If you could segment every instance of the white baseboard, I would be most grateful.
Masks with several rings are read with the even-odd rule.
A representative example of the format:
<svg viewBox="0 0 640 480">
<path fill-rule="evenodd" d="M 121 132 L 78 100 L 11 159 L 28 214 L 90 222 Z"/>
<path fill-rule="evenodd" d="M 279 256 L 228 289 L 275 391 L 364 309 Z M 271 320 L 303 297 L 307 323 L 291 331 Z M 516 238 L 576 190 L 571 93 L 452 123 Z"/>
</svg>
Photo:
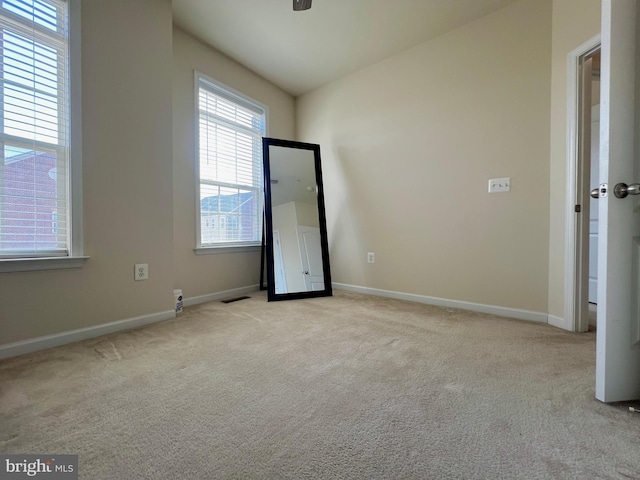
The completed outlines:
<svg viewBox="0 0 640 480">
<path fill-rule="evenodd" d="M 175 318 L 175 312 L 170 310 L 89 327 L 54 334 L 12 343 L 0 346 L 0 359 L 10 358 L 75 342 L 135 328 Z M 333 283 L 333 288 L 338 289 L 438 306 L 467 310 L 530 321 L 545 323 L 568 330 L 572 329 L 565 324 L 564 319 L 550 315 L 544 313 L 440 298 L 337 283 Z M 258 284 L 184 299 L 184 306 L 190 306 L 254 292 L 259 289 Z"/>
<path fill-rule="evenodd" d="M 215 301 L 254 292 L 259 290 L 259 284 L 247 286 L 214 293 L 193 297 L 185 298 L 183 302 L 184 306 L 191 306 L 212 301 Z"/>
<path fill-rule="evenodd" d="M 59 333 L 16 342 L 0 346 L 0 359 L 9 358 L 55 347 L 83 340 L 117 332 L 137 328 L 142 326 L 175 318 L 176 314 L 173 310 L 156 313 L 108 323 Z"/>
<path fill-rule="evenodd" d="M 564 330 L 573 331 L 573 325 L 571 325 L 569 321 L 565 320 L 564 318 L 558 317 L 554 315 L 549 314 L 548 317 L 548 321 L 549 325 L 559 328 Z"/>
<path fill-rule="evenodd" d="M 137 328 L 142 326 L 175 318 L 176 314 L 173 310 L 165 311 L 88 327 L 35 338 L 3 345 L 0 346 L 0 359 L 4 359 L 22 355 L 104 335 Z M 253 292 L 259 289 L 259 285 L 253 285 L 190 298 L 184 300 L 184 305 L 188 306 L 231 297 Z"/>
<path fill-rule="evenodd" d="M 378 289 L 351 285 L 338 283 L 332 283 L 334 288 L 348 291 L 391 298 L 444 307 L 454 308 L 518 319 L 543 323 L 548 323 L 548 316 L 546 313 L 489 305 L 460 301 L 407 293 Z"/>
</svg>

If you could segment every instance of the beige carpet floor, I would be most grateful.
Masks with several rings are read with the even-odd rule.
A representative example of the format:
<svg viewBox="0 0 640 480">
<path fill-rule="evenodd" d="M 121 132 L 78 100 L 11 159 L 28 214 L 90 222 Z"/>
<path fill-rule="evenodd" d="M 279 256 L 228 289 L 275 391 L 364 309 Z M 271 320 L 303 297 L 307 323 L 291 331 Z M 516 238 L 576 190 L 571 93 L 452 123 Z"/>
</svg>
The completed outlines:
<svg viewBox="0 0 640 480">
<path fill-rule="evenodd" d="M 79 454 L 80 479 L 330 478 L 335 479 L 640 479 L 640 415 L 630 412 L 627 404 L 605 405 L 594 399 L 595 333 L 572 334 L 544 325 L 339 291 L 333 298 L 267 303 L 263 292 L 232 304 L 216 302 L 189 308 L 179 318 L 137 330 L 112 335 L 0 362 L 0 453 Z"/>
</svg>

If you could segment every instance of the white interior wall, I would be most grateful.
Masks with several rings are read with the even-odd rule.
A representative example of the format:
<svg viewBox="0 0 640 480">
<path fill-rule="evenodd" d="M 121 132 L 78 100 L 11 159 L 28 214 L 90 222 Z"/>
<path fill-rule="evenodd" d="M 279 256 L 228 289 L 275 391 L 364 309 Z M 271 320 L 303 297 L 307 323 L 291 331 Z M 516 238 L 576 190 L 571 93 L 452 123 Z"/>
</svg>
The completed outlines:
<svg viewBox="0 0 640 480">
<path fill-rule="evenodd" d="M 187 298 L 258 284 L 260 252 L 195 257 L 195 108 L 193 70 L 197 69 L 256 99 L 268 107 L 270 134 L 287 138 L 294 137 L 294 98 L 230 59 L 173 27 L 170 0 L 109 1 L 83 0 L 82 5 L 82 70 L 84 251 L 90 258 L 82 268 L 0 274 L 0 357 L 11 355 L 171 317 L 173 313 L 173 288 L 182 288 Z M 149 263 L 149 281 L 136 282 L 133 275 L 135 263 Z"/>
<path fill-rule="evenodd" d="M 524 1 L 299 98 L 297 107 L 299 139 L 322 143 L 334 280 L 341 282 L 563 314 L 564 214 L 566 176 L 566 54 L 599 31 L 600 0 L 552 0 L 552 23 L 550 1 Z M 295 138 L 295 100 L 228 58 L 172 26 L 169 0 L 111 1 L 84 0 L 82 6 L 85 253 L 91 258 L 82 269 L 0 274 L 2 336 L 0 345 L 170 310 L 173 306 L 171 288 L 183 287 L 187 296 L 197 296 L 258 282 L 259 254 L 228 254 L 195 258 L 194 124 L 193 71 L 194 67 L 270 106 L 270 137 Z M 513 190 L 509 195 L 486 196 L 486 179 L 496 176 L 512 176 Z M 150 280 L 133 283 L 133 263 L 149 263 Z M 376 265 L 366 265 L 366 251 L 376 251 Z"/>
<path fill-rule="evenodd" d="M 550 169 L 549 184 L 550 188 L 549 213 L 549 270 L 548 303 L 547 309 L 550 315 L 557 320 L 553 323 L 564 324 L 568 327 L 574 323 L 569 319 L 565 319 L 565 250 L 567 203 L 567 184 L 568 180 L 567 157 L 568 153 L 567 132 L 568 117 L 567 106 L 567 80 L 568 54 L 600 33 L 601 0 L 553 0 L 552 63 L 551 80 Z"/>
<path fill-rule="evenodd" d="M 296 206 L 297 224 L 299 225 L 315 227 L 319 227 L 319 219 L 318 208 L 317 204 L 311 204 L 296 202 Z"/>
<path fill-rule="evenodd" d="M 552 0 L 523 0 L 493 14 L 300 97 L 297 106 L 298 139 L 321 144 L 333 281 L 338 283 L 536 312 L 545 320 L 548 302 L 549 174 L 549 143 Z M 487 181 L 496 177 L 511 177 L 511 194 L 487 194 Z M 366 252 L 376 252 L 376 264 L 367 264 Z"/>
<path fill-rule="evenodd" d="M 258 285 L 260 270 L 260 248 L 253 252 L 194 255 L 196 242 L 196 119 L 194 109 L 194 69 L 199 71 L 260 102 L 268 107 L 268 136 L 290 139 L 295 138 L 294 101 L 292 97 L 239 64 L 174 26 L 173 57 L 173 141 L 174 173 L 173 191 L 175 215 L 174 224 L 174 287 L 182 289 L 187 299 L 232 289 Z"/>
<path fill-rule="evenodd" d="M 171 76 L 172 14 L 170 0 L 110 1 L 82 1 L 82 73 L 84 253 L 91 257 L 82 268 L 72 269 L 0 274 L 0 344 L 4 344 L 123 319 L 172 310 L 173 230 L 171 130 L 172 120 L 171 97 Z M 149 281 L 134 282 L 134 263 L 149 263 Z"/>
</svg>

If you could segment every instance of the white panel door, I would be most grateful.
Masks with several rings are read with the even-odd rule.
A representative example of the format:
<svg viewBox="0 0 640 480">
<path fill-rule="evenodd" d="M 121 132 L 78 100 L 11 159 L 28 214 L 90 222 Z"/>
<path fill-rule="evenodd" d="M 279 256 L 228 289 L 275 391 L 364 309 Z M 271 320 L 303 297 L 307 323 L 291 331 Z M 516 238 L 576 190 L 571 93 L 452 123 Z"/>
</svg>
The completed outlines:
<svg viewBox="0 0 640 480">
<path fill-rule="evenodd" d="M 279 230 L 273 230 L 273 240 L 274 246 L 273 250 L 274 256 L 274 271 L 275 293 L 280 294 L 288 293 L 284 263 L 282 251 L 282 248 Z"/>
<path fill-rule="evenodd" d="M 636 138 L 640 123 L 637 112 L 639 100 L 636 75 L 636 64 L 638 52 L 636 36 L 639 8 L 637 0 L 602 0 L 602 36 L 600 182 L 609 184 L 607 197 L 599 199 L 598 302 L 597 317 L 596 398 L 605 402 L 632 400 L 640 398 L 640 316 L 638 310 L 638 301 L 640 297 L 640 196 L 616 197 L 613 190 L 617 184 L 640 182 L 639 153 Z"/>
<path fill-rule="evenodd" d="M 322 258 L 321 240 L 319 228 L 306 226 L 297 226 L 297 233 L 300 251 L 301 260 L 306 289 L 308 291 L 321 291 L 325 289 L 324 280 L 324 274 Z"/>
</svg>

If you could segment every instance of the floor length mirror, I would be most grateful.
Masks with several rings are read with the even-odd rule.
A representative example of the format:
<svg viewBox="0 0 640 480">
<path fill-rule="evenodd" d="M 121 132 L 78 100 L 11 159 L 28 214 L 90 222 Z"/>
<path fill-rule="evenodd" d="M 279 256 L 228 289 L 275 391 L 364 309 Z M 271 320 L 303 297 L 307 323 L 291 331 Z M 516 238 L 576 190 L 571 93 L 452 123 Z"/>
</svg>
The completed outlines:
<svg viewBox="0 0 640 480">
<path fill-rule="evenodd" d="M 267 271 L 268 301 L 328 296 L 332 294 L 322 176 L 319 145 L 263 137 L 263 145 L 265 189 L 265 239 Z"/>
</svg>

